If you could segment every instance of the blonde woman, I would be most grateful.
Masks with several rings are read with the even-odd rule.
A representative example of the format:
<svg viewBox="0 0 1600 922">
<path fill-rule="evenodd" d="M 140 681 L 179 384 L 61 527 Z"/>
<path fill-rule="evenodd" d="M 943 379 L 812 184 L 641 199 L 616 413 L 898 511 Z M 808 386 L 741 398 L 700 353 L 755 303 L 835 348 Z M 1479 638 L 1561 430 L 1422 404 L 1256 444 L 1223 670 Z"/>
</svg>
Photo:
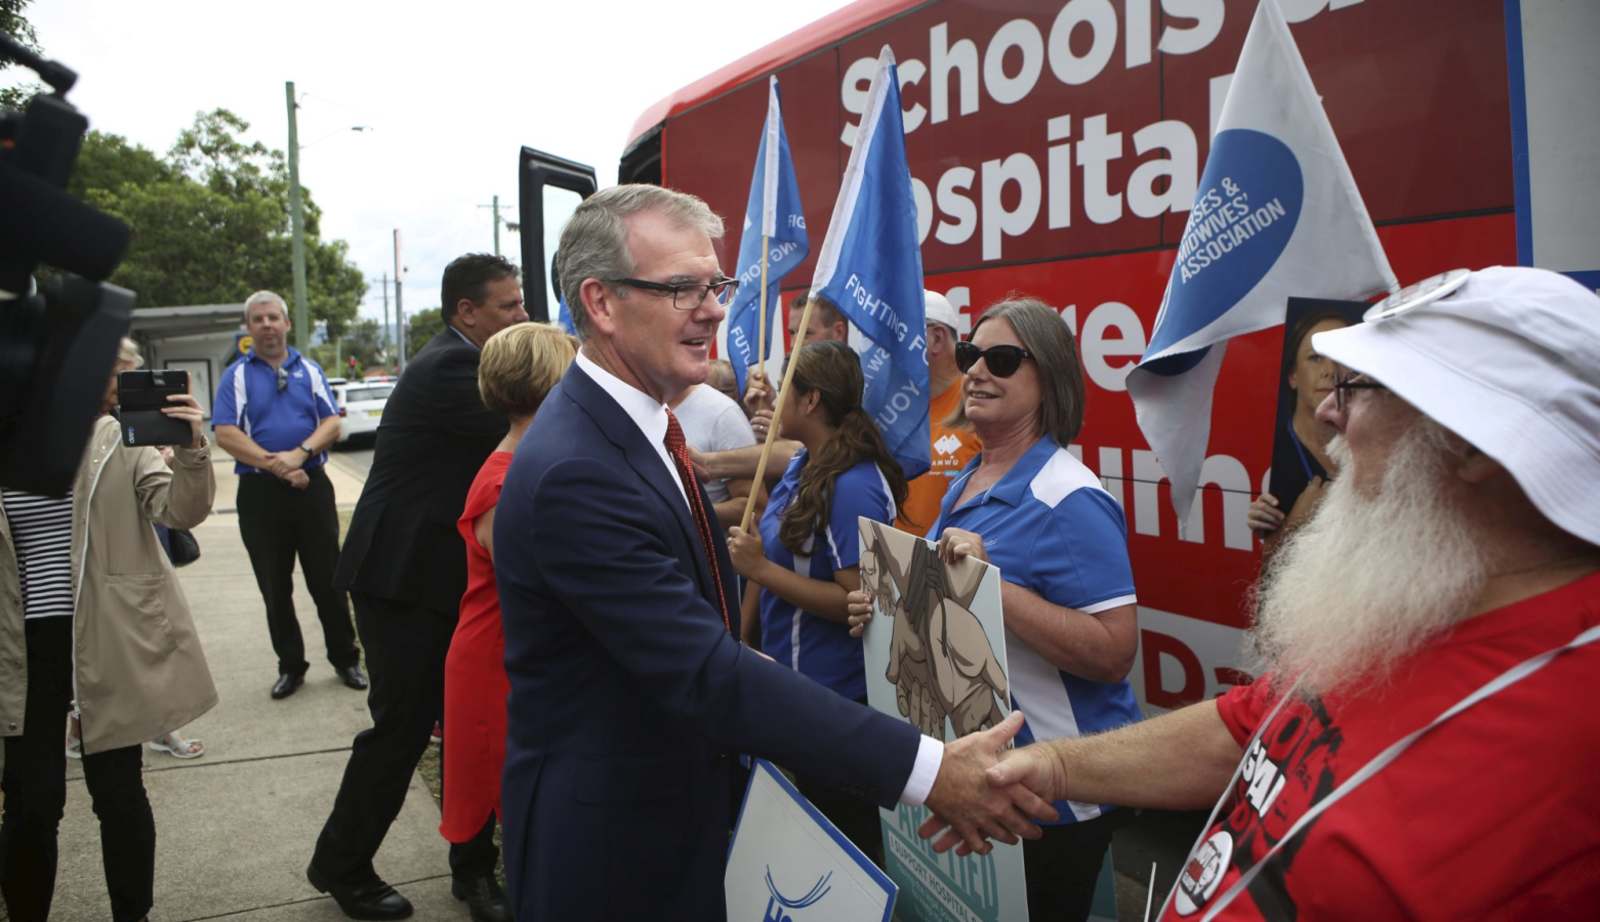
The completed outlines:
<svg viewBox="0 0 1600 922">
<path fill-rule="evenodd" d="M 457 527 L 467 547 L 467 586 L 445 664 L 444 790 L 440 831 L 447 840 L 459 844 L 469 842 L 498 815 L 501 772 L 505 755 L 509 685 L 504 664 L 504 640 L 493 559 L 493 524 L 496 504 L 514 453 L 541 403 L 565 373 L 576 353 L 576 341 L 557 326 L 526 322 L 505 328 L 486 341 L 478 368 L 479 391 L 486 407 L 509 418 L 510 430 L 484 463 L 469 490 Z"/>
</svg>

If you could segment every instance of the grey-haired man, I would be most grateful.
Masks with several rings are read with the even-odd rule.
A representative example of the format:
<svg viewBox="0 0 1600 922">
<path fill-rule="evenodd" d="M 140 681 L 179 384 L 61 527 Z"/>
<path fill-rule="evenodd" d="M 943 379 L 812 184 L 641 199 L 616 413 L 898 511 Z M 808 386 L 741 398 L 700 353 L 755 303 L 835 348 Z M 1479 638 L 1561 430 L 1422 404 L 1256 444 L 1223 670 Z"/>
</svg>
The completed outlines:
<svg viewBox="0 0 1600 922">
<path fill-rule="evenodd" d="M 367 689 L 345 594 L 333 588 L 333 575 L 339 551 L 338 523 L 332 486 L 325 473 L 328 447 L 338 439 L 340 421 L 335 399 L 321 366 L 286 344 L 291 322 L 283 298 L 272 291 L 257 291 L 244 303 L 245 325 L 253 341 L 248 351 L 222 372 L 213 404 L 213 423 L 217 444 L 237 461 L 235 472 L 239 478 L 237 502 L 240 529 L 265 606 L 270 637 L 278 662 L 278 677 L 270 692 L 272 699 L 286 698 L 299 688 L 309 667 L 292 599 L 294 562 L 298 560 L 322 626 L 327 656 L 344 685 L 357 690 Z"/>
<path fill-rule="evenodd" d="M 1260 585 L 1254 633 L 1264 672 L 1254 684 L 1116 732 L 1019 748 L 989 773 L 993 784 L 1023 783 L 1073 800 L 1194 809 L 1223 798 L 1180 876 L 1162 917 L 1335 919 L 1592 918 L 1600 898 L 1600 787 L 1592 782 L 1600 740 L 1600 713 L 1585 693 L 1600 665 L 1600 444 L 1600 298 L 1570 279 L 1544 270 L 1498 267 L 1471 273 L 1455 292 L 1391 311 L 1379 304 L 1362 325 L 1314 334 L 1314 349 L 1350 370 L 1318 410 L 1339 433 L 1331 445 L 1341 470 L 1315 516 L 1280 547 Z"/>
</svg>

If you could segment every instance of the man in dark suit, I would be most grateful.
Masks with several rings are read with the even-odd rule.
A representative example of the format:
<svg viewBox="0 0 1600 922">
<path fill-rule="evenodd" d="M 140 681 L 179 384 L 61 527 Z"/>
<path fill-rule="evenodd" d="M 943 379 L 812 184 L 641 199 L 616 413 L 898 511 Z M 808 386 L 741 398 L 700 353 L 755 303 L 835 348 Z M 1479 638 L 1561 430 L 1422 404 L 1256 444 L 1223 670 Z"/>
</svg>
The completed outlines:
<svg viewBox="0 0 1600 922">
<path fill-rule="evenodd" d="M 739 644 L 733 568 L 666 401 L 707 376 L 707 350 L 731 290 L 712 247 L 722 222 L 697 198 L 649 185 L 606 189 L 582 203 L 561 236 L 561 278 L 583 346 L 575 366 L 550 395 L 517 453 L 497 508 L 494 545 L 512 691 L 502 807 L 511 898 L 520 920 L 665 918 L 704 921 L 725 918 L 722 879 L 742 751 L 769 757 L 825 783 L 852 788 L 879 804 L 925 803 L 985 852 L 985 835 L 1010 842 L 1038 832 L 1025 815 L 1053 819 L 1055 811 L 1024 788 L 989 789 L 981 773 L 1021 723 L 1015 716 L 995 729 L 945 746 L 907 725 L 856 704 Z"/>
<path fill-rule="evenodd" d="M 372 860 L 404 800 L 412 776 L 442 710 L 444 665 L 466 583 L 465 548 L 456 528 L 470 484 L 507 429 L 506 421 L 483 407 L 476 383 L 480 348 L 495 332 L 526 319 L 516 266 L 496 256 L 469 254 L 452 261 L 444 272 L 441 299 L 445 327 L 412 360 L 389 399 L 377 435 L 373 464 L 350 524 L 336 572 L 336 585 L 350 592 L 371 679 L 369 701 L 374 727 L 357 734 L 332 812 L 319 837 L 307 874 L 314 887 L 332 894 L 346 915 L 360 919 L 393 919 L 411 916 L 411 904 L 377 875 Z M 510 918 L 494 874 L 493 816 L 472 842 L 449 849 L 454 894 L 467 902 L 477 922 Z"/>
</svg>

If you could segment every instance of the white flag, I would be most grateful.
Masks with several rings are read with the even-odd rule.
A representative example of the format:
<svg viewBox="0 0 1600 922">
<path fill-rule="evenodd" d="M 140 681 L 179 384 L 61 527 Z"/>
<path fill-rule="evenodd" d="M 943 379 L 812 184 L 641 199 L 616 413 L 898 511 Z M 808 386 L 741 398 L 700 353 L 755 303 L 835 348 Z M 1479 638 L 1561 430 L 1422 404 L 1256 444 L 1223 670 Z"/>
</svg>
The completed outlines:
<svg viewBox="0 0 1600 922">
<path fill-rule="evenodd" d="M 1242 48 L 1149 345 L 1127 382 L 1141 429 L 1169 477 L 1180 528 L 1187 520 L 1198 486 L 1209 437 L 1213 389 L 1229 338 L 1282 324 L 1287 297 L 1358 300 L 1398 286 L 1303 61 L 1275 0 L 1261 0 Z"/>
</svg>

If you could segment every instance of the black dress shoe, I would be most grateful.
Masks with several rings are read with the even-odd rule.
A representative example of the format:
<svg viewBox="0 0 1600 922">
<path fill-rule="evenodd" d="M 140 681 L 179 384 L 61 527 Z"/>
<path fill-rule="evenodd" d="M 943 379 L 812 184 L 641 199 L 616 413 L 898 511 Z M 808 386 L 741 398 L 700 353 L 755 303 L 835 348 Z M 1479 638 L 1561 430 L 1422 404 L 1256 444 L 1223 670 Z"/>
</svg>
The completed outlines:
<svg viewBox="0 0 1600 922">
<path fill-rule="evenodd" d="M 369 882 L 353 886 L 347 886 L 333 883 L 324 879 L 313 865 L 307 868 L 306 876 L 311 885 L 319 891 L 330 895 L 349 918 L 360 920 L 388 920 L 409 918 L 413 913 L 412 904 L 391 886 L 375 876 Z"/>
<path fill-rule="evenodd" d="M 336 668 L 336 672 L 344 685 L 355 690 L 364 690 L 368 688 L 368 681 L 357 664 L 344 667 Z"/>
<path fill-rule="evenodd" d="M 272 687 L 270 693 L 272 699 L 281 700 L 293 694 L 304 682 L 303 676 L 285 673 L 280 675 Z"/>
<path fill-rule="evenodd" d="M 452 893 L 455 898 L 466 902 L 472 919 L 476 922 L 511 922 L 512 918 L 505 894 L 492 872 L 468 878 L 456 877 L 452 878 Z"/>
</svg>

